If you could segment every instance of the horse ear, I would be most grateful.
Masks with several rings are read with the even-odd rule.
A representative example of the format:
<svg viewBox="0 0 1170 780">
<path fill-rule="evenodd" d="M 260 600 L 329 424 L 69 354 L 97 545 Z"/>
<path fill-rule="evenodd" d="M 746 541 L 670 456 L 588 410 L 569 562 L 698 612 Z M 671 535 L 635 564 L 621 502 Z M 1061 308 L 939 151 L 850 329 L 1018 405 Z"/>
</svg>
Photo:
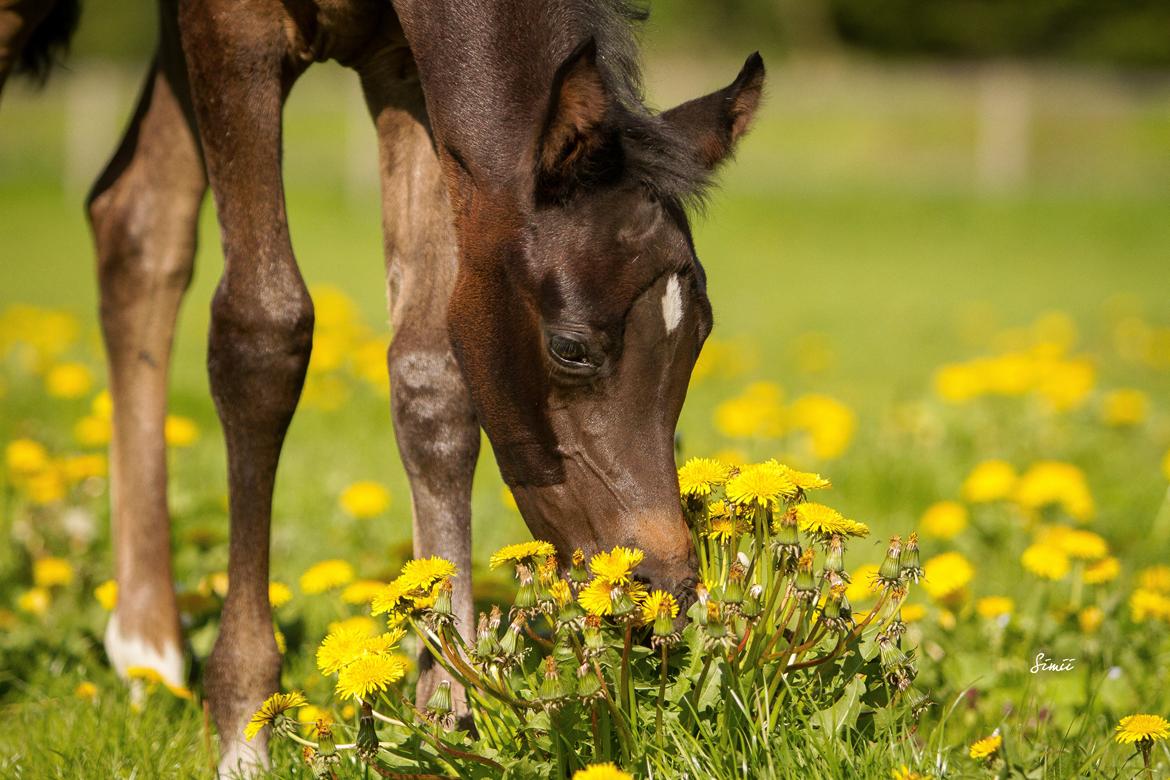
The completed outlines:
<svg viewBox="0 0 1170 780">
<path fill-rule="evenodd" d="M 537 171 L 542 185 L 553 188 L 574 178 L 574 169 L 605 144 L 606 136 L 603 126 L 610 103 L 610 98 L 597 65 L 597 42 L 591 37 L 579 45 L 562 63 L 554 76 L 546 119 L 542 128 L 537 147 Z"/>
<path fill-rule="evenodd" d="M 689 140 L 697 160 L 708 169 L 713 169 L 731 154 L 738 139 L 745 134 L 761 100 L 765 73 L 764 62 L 757 51 L 749 56 L 736 79 L 727 87 L 702 97 L 689 101 L 663 113 L 661 117 Z"/>
</svg>

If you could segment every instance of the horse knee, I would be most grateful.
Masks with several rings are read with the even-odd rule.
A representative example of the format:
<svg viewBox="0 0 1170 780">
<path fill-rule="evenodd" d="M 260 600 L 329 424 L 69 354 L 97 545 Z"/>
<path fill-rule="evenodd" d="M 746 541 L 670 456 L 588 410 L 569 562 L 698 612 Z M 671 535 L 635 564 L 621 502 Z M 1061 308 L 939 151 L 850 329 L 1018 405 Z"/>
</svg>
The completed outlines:
<svg viewBox="0 0 1170 780">
<path fill-rule="evenodd" d="M 469 462 L 474 465 L 480 441 L 478 428 L 467 389 L 453 356 L 445 349 L 429 349 L 407 346 L 396 341 L 389 351 L 392 409 L 395 428 L 404 462 L 409 471 L 422 471 L 445 480 L 464 472 Z"/>
<path fill-rule="evenodd" d="M 298 275 L 287 275 L 276 278 L 255 278 L 244 284 L 234 284 L 226 276 L 213 299 L 208 361 L 213 396 L 222 414 L 234 420 L 238 415 L 250 427 L 261 427 L 267 422 L 287 422 L 296 406 L 310 357 L 314 317 L 312 302 Z"/>
<path fill-rule="evenodd" d="M 203 193 L 201 188 L 190 192 L 153 192 L 144 186 L 131 171 L 107 188 L 92 195 L 87 203 L 87 212 L 97 251 L 102 321 L 107 325 L 117 322 L 130 306 L 166 295 L 177 301 L 190 283 L 194 261 L 197 221 Z"/>
</svg>

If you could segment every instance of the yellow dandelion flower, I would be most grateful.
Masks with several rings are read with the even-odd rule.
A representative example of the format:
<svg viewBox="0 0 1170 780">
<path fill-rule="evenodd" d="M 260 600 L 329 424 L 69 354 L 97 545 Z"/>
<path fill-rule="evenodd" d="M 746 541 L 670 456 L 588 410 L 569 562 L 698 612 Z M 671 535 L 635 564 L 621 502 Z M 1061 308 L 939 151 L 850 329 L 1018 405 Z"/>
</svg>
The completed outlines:
<svg viewBox="0 0 1170 780">
<path fill-rule="evenodd" d="M 1160 716 L 1151 714 L 1134 714 L 1123 717 L 1116 728 L 1115 739 L 1120 744 L 1132 744 L 1142 742 L 1154 742 L 1166 740 L 1170 735 L 1170 722 Z"/>
<path fill-rule="evenodd" d="M 558 579 L 550 586 L 549 591 L 551 596 L 558 607 L 563 607 L 573 600 L 573 594 L 568 582 L 562 579 Z"/>
<path fill-rule="evenodd" d="M 348 604 L 358 605 L 371 603 L 377 594 L 385 587 L 385 583 L 375 580 L 366 579 L 353 582 L 346 586 L 341 594 L 342 601 Z"/>
<path fill-rule="evenodd" d="M 1103 622 L 1105 616 L 1103 610 L 1099 607 L 1091 606 L 1085 608 L 1078 613 L 1078 623 L 1081 631 L 1086 634 L 1092 634 L 1096 632 Z"/>
<path fill-rule="evenodd" d="M 330 622 L 327 627 L 327 631 L 331 633 L 349 629 L 364 631 L 367 636 L 373 636 L 378 630 L 378 623 L 368 616 L 364 615 L 358 615 Z"/>
<path fill-rule="evenodd" d="M 278 581 L 274 581 L 269 584 L 268 594 L 270 605 L 274 608 L 278 608 L 289 602 L 292 597 L 292 592 L 288 585 Z"/>
<path fill-rule="evenodd" d="M 783 464 L 777 464 L 799 490 L 806 491 L 831 488 L 831 480 L 817 473 L 799 471 Z"/>
<path fill-rule="evenodd" d="M 553 545 L 545 541 L 529 541 L 504 546 L 491 555 L 489 563 L 491 569 L 497 568 L 509 563 L 513 564 L 528 561 L 533 561 L 537 559 L 543 559 L 556 554 L 556 550 Z"/>
<path fill-rule="evenodd" d="M 907 765 L 903 765 L 898 768 L 890 771 L 892 780 L 933 780 L 932 776 L 923 774 L 917 771 L 910 769 Z"/>
<path fill-rule="evenodd" d="M 903 604 L 900 608 L 900 612 L 901 620 L 905 623 L 912 623 L 917 622 L 926 617 L 927 609 L 925 605 L 913 603 L 911 604 Z"/>
<path fill-rule="evenodd" d="M 51 594 L 46 588 L 35 587 L 25 591 L 18 596 L 16 603 L 18 610 L 37 616 L 43 616 L 49 609 L 51 602 Z"/>
<path fill-rule="evenodd" d="M 252 716 L 244 731 L 247 740 L 252 740 L 261 729 L 275 722 L 277 718 L 281 717 L 289 710 L 305 706 L 307 702 L 303 694 L 297 690 L 288 694 L 278 692 L 269 697 Z"/>
<path fill-rule="evenodd" d="M 410 593 L 400 581 L 396 579 L 385 586 L 371 599 L 371 614 L 376 615 L 387 613 L 395 613 L 409 602 Z"/>
<path fill-rule="evenodd" d="M 991 735 L 976 741 L 969 747 L 969 756 L 974 759 L 980 760 L 992 757 L 1000 748 L 1002 744 L 1002 736 L 997 733 Z"/>
<path fill-rule="evenodd" d="M 1149 398 L 1146 393 L 1136 389 L 1128 388 L 1113 390 L 1104 396 L 1101 412 L 1103 421 L 1108 425 L 1114 427 L 1131 427 L 1139 425 L 1147 418 L 1149 407 Z"/>
<path fill-rule="evenodd" d="M 33 579 L 36 586 L 45 588 L 70 585 L 74 578 L 74 568 L 70 562 L 62 558 L 49 556 L 38 559 L 33 563 Z"/>
<path fill-rule="evenodd" d="M 112 399 L 108 389 L 102 389 L 93 398 L 90 405 L 91 411 L 94 416 L 100 419 L 107 420 L 112 420 L 112 412 L 113 408 Z"/>
<path fill-rule="evenodd" d="M 323 722 L 325 726 L 332 726 L 334 722 L 332 713 L 324 709 L 311 704 L 306 704 L 299 709 L 296 716 L 296 720 L 301 724 L 301 732 L 306 735 L 313 735 L 316 731 L 316 725 L 319 721 Z"/>
<path fill-rule="evenodd" d="M 647 595 L 640 608 L 643 623 L 652 624 L 662 610 L 666 610 L 672 618 L 677 617 L 679 609 L 677 602 L 671 594 L 662 590 L 654 590 Z"/>
<path fill-rule="evenodd" d="M 970 583 L 974 576 L 974 569 L 968 560 L 960 553 L 952 551 L 936 556 L 926 561 L 923 567 L 924 575 L 922 586 L 933 599 L 942 600 L 959 593 Z"/>
<path fill-rule="evenodd" d="M 596 553 L 590 560 L 589 566 L 596 578 L 615 585 L 628 585 L 632 572 L 644 559 L 644 553 L 639 549 L 616 546 L 611 551 Z"/>
<path fill-rule="evenodd" d="M 624 585 L 610 582 L 599 577 L 592 580 L 578 595 L 578 603 L 590 614 L 600 616 L 612 614 L 613 608 L 614 591 L 621 587 L 627 596 L 638 606 L 646 597 L 645 587 L 635 580 Z"/>
<path fill-rule="evenodd" d="M 964 530 L 968 523 L 968 513 L 966 507 L 955 501 L 946 500 L 934 503 L 925 510 L 920 521 L 920 526 L 924 535 L 939 539 L 950 539 L 956 536 Z"/>
<path fill-rule="evenodd" d="M 336 673 L 364 656 L 372 654 L 386 653 L 394 649 L 405 635 L 405 629 L 397 628 L 376 636 L 371 635 L 373 626 L 351 624 L 338 627 L 326 636 L 318 648 L 316 655 L 317 665 L 322 674 L 329 675 Z"/>
<path fill-rule="evenodd" d="M 783 391 L 772 382 L 755 382 L 748 385 L 740 395 L 720 403 L 715 409 L 714 418 L 715 425 L 721 434 L 730 438 L 773 438 L 783 434 L 784 427 Z"/>
<path fill-rule="evenodd" d="M 168 415 L 165 420 L 164 427 L 164 436 L 168 446 L 178 448 L 190 447 L 199 439 L 200 434 L 197 424 L 189 418 L 175 415 Z"/>
<path fill-rule="evenodd" d="M 868 526 L 844 517 L 836 510 L 821 503 L 800 503 L 796 507 L 799 528 L 804 532 L 821 536 L 828 536 L 832 534 L 847 536 L 863 537 L 868 535 L 869 530 Z"/>
<path fill-rule="evenodd" d="M 976 612 L 982 617 L 986 619 L 993 620 L 1002 616 L 1010 616 L 1014 611 L 1015 604 L 1012 598 L 1004 596 L 988 596 L 979 599 L 976 603 Z"/>
<path fill-rule="evenodd" d="M 408 591 L 422 590 L 427 591 L 431 590 L 435 584 L 457 575 L 457 568 L 452 562 L 437 556 L 410 560 L 404 565 L 398 578 Z"/>
<path fill-rule="evenodd" d="M 1051 506 L 1058 507 L 1074 519 L 1081 521 L 1090 520 L 1095 511 L 1095 505 L 1083 471 L 1073 464 L 1054 461 L 1041 461 L 1032 465 L 1019 480 L 1014 495 L 1015 500 L 1022 508 L 1038 511 Z"/>
<path fill-rule="evenodd" d="M 1061 548 L 1048 544 L 1041 544 L 1030 545 L 1021 556 L 1021 562 L 1025 569 L 1040 578 L 1052 580 L 1061 580 L 1068 574 L 1070 567 L 1069 557 Z"/>
<path fill-rule="evenodd" d="M 38 505 L 46 505 L 59 502 L 65 497 L 66 487 L 64 476 L 60 469 L 54 466 L 24 478 L 21 482 L 20 487 L 31 502 Z"/>
<path fill-rule="evenodd" d="M 50 464 L 50 458 L 48 452 L 42 444 L 30 439 L 17 439 L 8 443 L 5 450 L 5 461 L 7 470 L 14 475 L 27 476 L 43 470 Z"/>
<path fill-rule="evenodd" d="M 810 394 L 796 399 L 788 410 L 790 424 L 794 429 L 805 431 L 808 435 L 812 453 L 817 459 L 826 460 L 837 458 L 845 452 L 852 440 L 857 426 L 856 413 L 844 403 L 832 397 L 816 394 Z"/>
<path fill-rule="evenodd" d="M 389 491 L 380 483 L 372 481 L 358 481 L 346 487 L 342 492 L 339 498 L 340 507 L 349 515 L 358 519 L 366 519 L 378 516 L 386 512 L 392 500 Z"/>
<path fill-rule="evenodd" d="M 73 430 L 73 436 L 77 443 L 83 447 L 90 448 L 100 447 L 109 444 L 112 434 L 112 423 L 110 419 L 106 419 L 93 415 L 88 415 L 79 419 L 75 424 Z"/>
<path fill-rule="evenodd" d="M 729 515 L 719 515 L 711 518 L 706 536 L 715 541 L 729 541 L 736 533 L 738 528 L 738 524 L 734 518 Z"/>
<path fill-rule="evenodd" d="M 1099 535 L 1090 531 L 1078 529 L 1070 529 L 1067 533 L 1063 534 L 1057 543 L 1060 548 L 1071 558 L 1083 560 L 1095 560 L 1105 557 L 1109 550 L 1107 542 Z"/>
<path fill-rule="evenodd" d="M 1161 593 L 1170 594 L 1170 566 L 1164 565 L 1156 565 L 1144 569 L 1139 572 L 1139 583 L 1142 588 Z"/>
<path fill-rule="evenodd" d="M 795 496 L 797 492 L 797 486 L 791 477 L 782 466 L 774 461 L 767 461 L 762 463 L 745 466 L 733 477 L 728 480 L 726 487 L 726 494 L 729 500 L 740 505 L 764 507 L 777 507 L 784 498 Z"/>
<path fill-rule="evenodd" d="M 79 398 L 89 393 L 93 384 L 93 375 L 89 368 L 83 364 L 74 362 L 69 362 L 56 365 L 49 369 L 45 377 L 45 389 L 48 395 L 57 398 L 70 399 Z"/>
<path fill-rule="evenodd" d="M 347 561 L 336 559 L 331 559 L 316 563 L 303 573 L 300 579 L 300 586 L 303 593 L 310 595 L 320 594 L 333 589 L 342 587 L 354 579 L 354 569 Z"/>
<path fill-rule="evenodd" d="M 1170 621 L 1170 597 L 1155 591 L 1139 588 L 1132 593 L 1129 600 L 1132 621 L 1140 623 L 1152 619 Z"/>
<path fill-rule="evenodd" d="M 1089 565 L 1082 574 L 1082 581 L 1087 584 L 1096 585 L 1103 584 L 1114 580 L 1121 574 L 1121 565 L 1119 559 L 1111 555 Z"/>
<path fill-rule="evenodd" d="M 108 466 L 106 457 L 101 454 L 89 454 L 87 455 L 76 455 L 63 458 L 60 463 L 61 472 L 67 481 L 74 483 L 82 482 L 87 479 L 107 476 Z"/>
<path fill-rule="evenodd" d="M 95 588 L 93 592 L 95 598 L 104 610 L 111 611 L 115 608 L 117 601 L 118 589 L 116 581 L 110 579 L 102 583 Z"/>
<path fill-rule="evenodd" d="M 74 695 L 78 698 L 87 701 L 93 701 L 97 696 L 99 691 L 96 685 L 89 681 L 81 681 L 74 690 Z"/>
<path fill-rule="evenodd" d="M 992 459 L 978 464 L 966 477 L 960 489 L 960 494 L 964 500 L 973 503 L 985 503 L 1006 500 L 1014 493 L 1018 478 L 1015 467 L 1005 461 Z"/>
<path fill-rule="evenodd" d="M 165 682 L 160 672 L 152 667 L 144 666 L 131 666 L 126 669 L 125 674 L 128 679 L 141 681 L 149 685 L 156 685 Z"/>
<path fill-rule="evenodd" d="M 287 650 L 287 644 L 286 639 L 282 631 L 278 628 L 274 626 L 274 638 L 278 652 L 282 656 L 286 654 Z"/>
<path fill-rule="evenodd" d="M 716 486 L 721 485 L 727 480 L 730 471 L 730 467 L 716 459 L 695 457 L 688 460 L 678 471 L 680 493 L 685 496 L 689 495 L 703 497 L 709 495 Z"/>
<path fill-rule="evenodd" d="M 573 776 L 572 780 L 633 780 L 633 776 L 629 773 L 623 771 L 618 768 L 612 763 L 605 763 L 601 764 L 591 764 L 582 769 L 575 772 Z"/>
<path fill-rule="evenodd" d="M 368 698 L 373 694 L 382 692 L 390 685 L 402 679 L 408 669 L 406 658 L 396 655 L 379 654 L 362 655 L 339 671 L 336 693 L 343 698 Z"/>
</svg>

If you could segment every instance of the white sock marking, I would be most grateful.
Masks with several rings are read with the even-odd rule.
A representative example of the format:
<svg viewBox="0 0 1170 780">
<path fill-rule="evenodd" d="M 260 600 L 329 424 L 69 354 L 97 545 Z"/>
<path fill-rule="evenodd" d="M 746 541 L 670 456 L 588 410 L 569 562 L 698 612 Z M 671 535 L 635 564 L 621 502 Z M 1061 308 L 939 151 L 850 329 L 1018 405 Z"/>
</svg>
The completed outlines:
<svg viewBox="0 0 1170 780">
<path fill-rule="evenodd" d="M 124 679 L 127 675 L 127 670 L 134 667 L 148 667 L 158 672 L 167 684 L 178 687 L 185 685 L 185 678 L 183 658 L 180 648 L 172 644 L 164 644 L 161 651 L 156 649 L 143 638 L 124 634 L 118 622 L 116 610 L 111 616 L 105 632 L 104 643 L 107 654 L 115 671 Z"/>
</svg>

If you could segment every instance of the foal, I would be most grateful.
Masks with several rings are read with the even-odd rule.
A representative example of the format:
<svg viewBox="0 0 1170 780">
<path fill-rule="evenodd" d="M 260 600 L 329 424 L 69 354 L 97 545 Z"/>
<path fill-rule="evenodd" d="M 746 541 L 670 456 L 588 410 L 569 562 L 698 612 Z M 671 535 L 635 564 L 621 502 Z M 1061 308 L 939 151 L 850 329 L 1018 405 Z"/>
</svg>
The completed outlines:
<svg viewBox="0 0 1170 780">
<path fill-rule="evenodd" d="M 657 115 L 642 105 L 630 10 L 622 0 L 249 0 L 161 0 L 159 51 L 126 137 L 95 188 L 88 207 L 98 250 L 102 324 L 107 346 L 115 425 L 111 469 L 119 602 L 105 641 L 113 666 L 150 665 L 174 682 L 182 680 L 179 626 L 171 580 L 163 434 L 167 365 L 177 309 L 191 273 L 197 216 L 208 181 L 215 196 L 226 263 L 213 304 L 208 363 L 213 394 L 227 441 L 231 517 L 229 591 L 204 683 L 221 738 L 221 773 L 266 763 L 266 734 L 245 743 L 242 726 L 280 679 L 267 596 L 271 500 L 279 452 L 302 387 L 311 345 L 314 310 L 291 251 L 281 179 L 281 108 L 295 80 L 312 62 L 333 59 L 358 71 L 379 139 L 387 274 L 394 339 L 388 355 L 395 431 L 412 490 L 415 553 L 442 555 L 470 572 L 470 488 L 482 425 L 531 531 L 566 552 L 629 543 L 647 552 L 644 570 L 651 583 L 688 597 L 695 573 L 674 470 L 673 434 L 692 368 L 712 323 L 703 270 L 696 257 L 684 208 L 744 133 L 758 105 L 765 71 L 754 54 L 730 87 Z M 472 629 L 470 582 L 464 575 L 453 594 L 462 630 Z M 423 696 L 435 679 L 424 673 Z"/>
</svg>

